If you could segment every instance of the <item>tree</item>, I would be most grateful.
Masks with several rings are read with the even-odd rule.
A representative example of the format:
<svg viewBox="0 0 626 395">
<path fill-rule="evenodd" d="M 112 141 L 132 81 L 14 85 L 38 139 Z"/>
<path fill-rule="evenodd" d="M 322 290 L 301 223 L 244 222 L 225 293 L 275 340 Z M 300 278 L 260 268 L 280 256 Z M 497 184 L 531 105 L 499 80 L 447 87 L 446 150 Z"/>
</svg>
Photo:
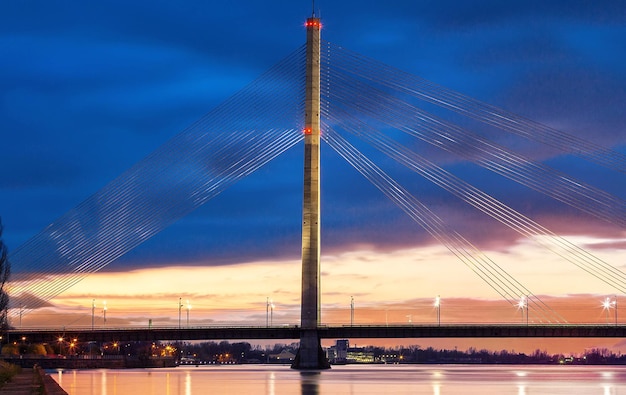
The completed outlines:
<svg viewBox="0 0 626 395">
<path fill-rule="evenodd" d="M 8 259 L 8 250 L 5 244 L 3 243 L 2 238 L 3 226 L 0 218 L 0 329 L 6 329 L 8 326 L 8 315 L 9 297 L 4 287 L 10 276 L 10 263 Z"/>
</svg>

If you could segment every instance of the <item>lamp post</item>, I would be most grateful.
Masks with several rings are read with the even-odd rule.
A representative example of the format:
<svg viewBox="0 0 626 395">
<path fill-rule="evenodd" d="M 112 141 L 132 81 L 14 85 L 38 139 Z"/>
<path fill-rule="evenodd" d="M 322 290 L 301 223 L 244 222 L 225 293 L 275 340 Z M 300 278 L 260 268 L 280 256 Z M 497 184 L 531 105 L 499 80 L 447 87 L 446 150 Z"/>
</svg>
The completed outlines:
<svg viewBox="0 0 626 395">
<path fill-rule="evenodd" d="M 92 321 L 91 325 L 93 331 L 94 330 L 95 318 L 95 299 L 92 299 Z"/>
<path fill-rule="evenodd" d="M 75 353 L 75 348 L 77 339 L 73 339 L 70 343 L 69 345 L 69 349 L 68 354 L 71 355 Z"/>
<path fill-rule="evenodd" d="M 186 305 L 187 321 L 187 327 L 189 327 L 189 318 L 191 307 L 189 300 L 186 301 Z"/>
<path fill-rule="evenodd" d="M 617 327 L 617 300 L 616 296 L 614 296 L 614 300 L 612 302 L 609 297 L 606 297 L 602 304 L 603 308 L 606 312 L 606 319 L 607 325 L 609 322 L 609 311 L 612 307 L 615 308 L 615 324 Z"/>
<path fill-rule="evenodd" d="M 275 306 L 273 302 L 273 301 L 270 300 L 270 326 L 273 326 L 273 313 Z"/>
<path fill-rule="evenodd" d="M 63 337 L 59 337 L 58 339 L 59 347 L 59 353 L 62 357 L 63 353 L 63 341 L 64 341 Z"/>
<path fill-rule="evenodd" d="M 350 325 L 353 326 L 354 322 L 354 298 L 355 297 L 351 296 L 351 312 Z"/>
<path fill-rule="evenodd" d="M 103 303 L 103 326 L 106 326 L 106 319 L 107 305 L 105 300 Z"/>
<path fill-rule="evenodd" d="M 524 321 L 524 310 L 526 310 L 526 322 L 527 326 L 529 322 L 528 315 L 528 300 L 526 296 L 522 296 L 519 301 L 517 305 L 521 312 L 521 314 L 522 324 Z"/>
<path fill-rule="evenodd" d="M 269 327 L 269 305 L 270 307 L 269 297 L 267 297 L 266 300 L 266 327 Z"/>
<path fill-rule="evenodd" d="M 182 298 L 179 297 L 178 310 L 178 326 L 180 330 L 181 328 L 181 319 L 182 303 Z"/>
<path fill-rule="evenodd" d="M 439 295 L 437 295 L 437 297 L 435 299 L 434 306 L 437 310 L 437 323 L 439 327 L 440 325 L 440 312 L 441 300 Z"/>
</svg>

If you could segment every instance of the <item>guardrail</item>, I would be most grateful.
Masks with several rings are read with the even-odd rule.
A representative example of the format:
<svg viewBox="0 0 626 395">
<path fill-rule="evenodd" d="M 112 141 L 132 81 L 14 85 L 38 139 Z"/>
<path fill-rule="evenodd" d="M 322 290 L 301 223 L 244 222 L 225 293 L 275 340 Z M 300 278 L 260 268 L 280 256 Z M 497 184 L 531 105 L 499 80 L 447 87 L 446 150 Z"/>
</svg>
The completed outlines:
<svg viewBox="0 0 626 395">
<path fill-rule="evenodd" d="M 153 325 L 149 326 L 143 325 L 134 325 L 114 327 L 115 326 L 94 326 L 96 327 L 81 325 L 77 326 L 73 325 L 65 326 L 23 326 L 3 331 L 11 333 L 38 331 L 79 331 L 83 332 L 94 331 L 113 331 L 136 330 L 182 330 L 215 329 L 298 329 L 300 326 L 296 324 L 268 325 L 251 325 L 229 324 L 225 323 L 223 324 L 199 325 L 184 325 L 179 327 L 178 325 Z M 626 323 L 594 323 L 590 322 L 586 323 L 509 323 L 487 322 L 474 322 L 470 323 L 443 323 L 439 324 L 433 323 L 372 324 L 320 324 L 317 328 L 377 327 L 394 327 L 398 328 L 415 327 L 431 328 L 436 327 L 490 327 L 494 326 L 505 327 L 616 327 L 626 326 Z"/>
<path fill-rule="evenodd" d="M 626 337 L 626 325 L 568 324 L 513 325 L 509 324 L 484 325 L 472 324 L 436 325 L 361 325 L 319 326 L 315 330 L 320 338 L 451 338 L 525 337 Z M 77 338 L 81 341 L 95 341 L 99 342 L 116 341 L 177 341 L 188 340 L 299 339 L 303 329 L 297 326 L 240 326 L 236 327 L 212 326 L 182 328 L 170 327 L 135 327 L 96 329 L 86 328 L 63 328 L 13 329 L 3 333 L 3 341 L 52 342 L 61 339 Z"/>
</svg>

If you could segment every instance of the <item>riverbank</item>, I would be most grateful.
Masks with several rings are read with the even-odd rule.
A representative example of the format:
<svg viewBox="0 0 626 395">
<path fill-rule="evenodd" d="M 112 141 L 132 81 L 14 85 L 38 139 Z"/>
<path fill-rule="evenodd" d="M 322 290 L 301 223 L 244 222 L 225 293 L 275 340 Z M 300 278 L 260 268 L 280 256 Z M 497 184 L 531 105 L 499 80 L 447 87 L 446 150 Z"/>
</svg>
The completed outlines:
<svg viewBox="0 0 626 395">
<path fill-rule="evenodd" d="M 20 356 L 18 357 L 4 357 L 3 360 L 8 363 L 18 366 L 25 369 L 38 366 L 44 369 L 116 369 L 139 368 L 155 368 L 176 367 L 176 362 L 173 357 L 149 357 L 145 358 L 117 356 L 81 356 L 65 358 L 66 357 L 32 356 Z"/>
<path fill-rule="evenodd" d="M 66 391 L 61 388 L 57 382 L 44 372 L 42 368 L 37 366 L 29 369 L 22 369 L 14 365 L 7 369 L 14 369 L 9 380 L 0 385 L 0 393 L 4 395 L 68 395 Z"/>
</svg>

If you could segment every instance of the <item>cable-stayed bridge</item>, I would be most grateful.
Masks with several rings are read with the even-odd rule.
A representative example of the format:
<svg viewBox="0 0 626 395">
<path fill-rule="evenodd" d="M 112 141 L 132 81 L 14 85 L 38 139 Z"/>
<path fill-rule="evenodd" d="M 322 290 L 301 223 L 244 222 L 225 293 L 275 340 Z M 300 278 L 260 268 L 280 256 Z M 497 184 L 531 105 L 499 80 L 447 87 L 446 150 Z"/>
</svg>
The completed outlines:
<svg viewBox="0 0 626 395">
<path fill-rule="evenodd" d="M 319 39 L 320 20 L 312 17 L 307 24 L 308 41 L 257 79 L 39 233 L 13 252 L 9 259 L 21 273 L 10 285 L 10 296 L 18 296 L 26 309 L 36 309 L 90 274 L 101 269 L 288 150 L 305 140 L 305 197 L 303 227 L 303 289 L 303 298 L 315 301 L 300 327 L 280 329 L 301 338 L 304 331 L 314 330 L 312 345 L 327 332 L 319 326 L 319 290 L 313 288 L 320 278 L 311 279 L 304 271 L 319 275 L 319 227 L 304 230 L 310 223 L 318 224 L 319 212 L 310 208 L 319 204 L 319 162 L 306 162 L 319 148 L 317 139 L 323 141 L 478 276 L 490 288 L 514 307 L 521 300 L 535 323 L 566 324 L 562 316 L 480 250 L 369 157 L 368 150 L 376 150 L 523 236 L 532 238 L 552 252 L 623 294 L 626 290 L 626 274 L 459 177 L 435 161 L 427 159 L 416 146 L 425 145 L 467 161 L 621 229 L 626 226 L 626 205 L 624 200 L 469 129 L 464 122 L 454 122 L 439 115 L 442 111 L 452 112 L 454 121 L 462 116 L 535 143 L 540 143 L 621 174 L 626 171 L 625 155 L 518 116 L 424 80 Z M 370 337 L 395 337 L 389 329 L 379 328 L 377 333 L 360 329 Z M 330 333 L 359 338 L 356 327 Z M 249 328 L 240 329 L 250 337 L 277 334 L 264 328 L 254 336 Z M 178 330 L 176 337 L 186 339 L 193 331 Z M 622 336 L 613 329 L 598 336 Z M 417 330 L 398 332 L 410 337 L 417 336 Z M 304 257 L 310 250 L 313 256 L 307 267 Z M 477 332 L 465 331 L 458 336 L 476 336 Z M 529 325 L 517 334 L 530 333 Z M 306 180 L 310 168 L 318 168 Z M 365 151 L 356 145 L 366 143 Z"/>
</svg>

